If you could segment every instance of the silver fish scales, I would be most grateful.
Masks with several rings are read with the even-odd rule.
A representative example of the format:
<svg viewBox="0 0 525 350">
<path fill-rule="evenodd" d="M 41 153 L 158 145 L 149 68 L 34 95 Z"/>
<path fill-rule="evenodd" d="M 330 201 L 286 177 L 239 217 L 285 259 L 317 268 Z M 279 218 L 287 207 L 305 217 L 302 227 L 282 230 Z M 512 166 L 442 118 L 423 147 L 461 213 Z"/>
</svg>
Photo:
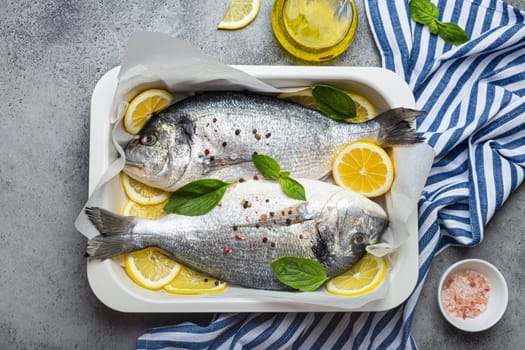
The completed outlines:
<svg viewBox="0 0 525 350">
<path fill-rule="evenodd" d="M 238 184 L 228 189 L 219 206 L 204 216 L 192 217 L 171 214 L 157 220 L 149 220 L 132 217 L 123 217 L 99 208 L 87 208 L 86 213 L 101 234 L 88 241 L 87 256 L 103 259 L 150 246 L 162 248 L 171 257 L 180 263 L 211 276 L 236 285 L 252 288 L 278 290 L 289 289 L 274 276 L 270 266 L 271 262 L 283 256 L 291 256 L 315 259 L 324 266 L 329 277 L 337 275 L 349 269 L 365 254 L 366 245 L 377 243 L 388 224 L 387 215 L 379 205 L 358 194 L 327 183 L 312 180 L 300 179 L 309 200 L 305 202 L 292 199 L 284 195 L 277 182 L 261 181 L 250 181 Z"/>
<path fill-rule="evenodd" d="M 291 172 L 291 176 L 301 178 L 322 179 L 330 174 L 332 162 L 339 150 L 348 143 L 359 140 L 369 140 L 385 146 L 405 145 L 422 141 L 410 124 L 422 112 L 404 108 L 392 109 L 365 123 L 353 124 L 335 121 L 316 111 L 297 104 L 262 95 L 221 92 L 203 94 L 188 98 L 170 107 L 151 119 L 138 135 L 125 146 L 126 166 L 124 170 L 128 175 L 148 185 L 170 191 L 199 178 L 210 177 L 231 181 L 261 176 L 251 161 L 252 154 L 261 153 L 276 159 L 284 170 Z"/>
</svg>

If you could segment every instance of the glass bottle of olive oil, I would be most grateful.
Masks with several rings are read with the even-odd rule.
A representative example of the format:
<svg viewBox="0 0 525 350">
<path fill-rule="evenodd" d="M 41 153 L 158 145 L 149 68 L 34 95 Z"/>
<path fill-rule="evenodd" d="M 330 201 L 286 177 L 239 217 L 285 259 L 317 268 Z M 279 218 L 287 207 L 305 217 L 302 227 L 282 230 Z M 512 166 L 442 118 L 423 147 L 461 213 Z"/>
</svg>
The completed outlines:
<svg viewBox="0 0 525 350">
<path fill-rule="evenodd" d="M 336 57 L 345 51 L 353 40 L 357 26 L 357 15 L 354 0 L 275 0 L 272 11 L 272 27 L 275 36 L 284 49 L 297 58 L 304 61 L 317 62 L 327 61 Z"/>
</svg>

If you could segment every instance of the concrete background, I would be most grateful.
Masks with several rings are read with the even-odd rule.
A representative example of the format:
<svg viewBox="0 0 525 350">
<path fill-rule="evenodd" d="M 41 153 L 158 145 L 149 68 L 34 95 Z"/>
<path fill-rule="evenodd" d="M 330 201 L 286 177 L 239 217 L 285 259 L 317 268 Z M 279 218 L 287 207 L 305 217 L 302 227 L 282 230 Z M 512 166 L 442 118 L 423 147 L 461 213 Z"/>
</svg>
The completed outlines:
<svg viewBox="0 0 525 350">
<path fill-rule="evenodd" d="M 160 31 L 186 40 L 225 64 L 290 65 L 272 36 L 270 22 L 271 2 L 263 0 L 259 14 L 255 21 L 244 30 L 229 32 L 215 29 L 229 0 L 183 1 L 172 0 L 140 1 L 101 1 L 87 0 L 75 2 L 55 0 L 34 1 L 0 0 L 0 7 L 0 190 L 0 244 L 0 349 L 133 349 L 138 336 L 148 328 L 190 321 L 206 324 L 210 314 L 123 314 L 107 308 L 92 294 L 87 281 L 84 256 L 85 240 L 73 227 L 73 221 L 87 198 L 90 96 L 95 84 L 106 71 L 119 64 L 124 53 L 128 36 L 133 31 Z M 525 229 L 525 187 L 521 186 L 489 224 L 484 242 L 473 249 L 449 249 L 435 259 L 418 304 L 413 324 L 413 334 L 421 349 L 521 349 L 525 341 L 524 328 L 524 303 L 521 294 L 525 286 L 523 269 L 525 258 L 521 245 Z M 448 325 L 439 313 L 436 301 L 436 288 L 441 273 L 449 264 L 466 257 L 483 257 L 498 266 L 506 278 L 510 289 L 509 307 L 502 320 L 490 330 L 476 334 L 463 333 Z M 364 13 L 363 0 L 358 0 L 359 30 L 354 42 L 348 51 L 330 65 L 381 66 Z M 523 0 L 513 0 L 508 2 L 525 10 Z"/>
</svg>

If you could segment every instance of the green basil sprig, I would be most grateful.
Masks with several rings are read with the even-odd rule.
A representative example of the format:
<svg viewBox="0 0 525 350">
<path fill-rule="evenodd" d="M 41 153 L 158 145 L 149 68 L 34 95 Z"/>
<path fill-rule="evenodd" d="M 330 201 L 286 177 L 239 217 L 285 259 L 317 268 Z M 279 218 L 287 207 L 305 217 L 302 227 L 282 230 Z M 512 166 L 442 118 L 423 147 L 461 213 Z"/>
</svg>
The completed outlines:
<svg viewBox="0 0 525 350">
<path fill-rule="evenodd" d="M 280 184 L 283 191 L 288 197 L 300 200 L 306 200 L 305 191 L 303 186 L 299 182 L 288 176 L 287 177 L 285 172 L 280 179 Z"/>
<path fill-rule="evenodd" d="M 335 120 L 343 120 L 355 117 L 356 115 L 356 108 L 353 99 L 343 91 L 333 86 L 325 84 L 315 84 L 312 88 L 312 96 L 313 96 L 317 106 L 322 113 Z"/>
<path fill-rule="evenodd" d="M 410 0 L 409 5 L 411 18 L 416 22 L 424 25 L 428 25 L 432 34 L 438 35 L 449 44 L 458 45 L 465 43 L 469 40 L 468 36 L 464 30 L 461 27 L 454 23 L 448 22 L 441 22 L 438 20 L 439 16 L 439 9 L 432 3 L 428 0 Z"/>
<path fill-rule="evenodd" d="M 279 163 L 269 156 L 261 154 L 253 154 L 252 159 L 256 168 L 266 177 L 273 180 L 279 180 L 283 192 L 290 198 L 301 200 L 306 200 L 306 197 L 304 187 L 297 181 L 291 178 L 289 172 L 281 172 Z"/>
<path fill-rule="evenodd" d="M 468 41 L 469 39 L 467 35 L 463 29 L 455 23 L 447 22 L 448 23 L 437 22 L 438 31 L 438 35 L 444 40 L 449 43 L 453 45 L 460 45 Z"/>
<path fill-rule="evenodd" d="M 221 200 L 227 188 L 234 183 L 228 183 L 215 179 L 202 179 L 191 182 L 172 193 L 168 201 L 164 207 L 164 212 L 188 216 L 197 216 L 205 214 L 212 210 Z"/>
<path fill-rule="evenodd" d="M 295 257 L 281 257 L 281 258 L 274 260 L 270 265 L 275 275 L 283 284 L 302 291 L 316 291 L 327 279 L 327 274 L 322 264 L 315 260 L 311 259 Z"/>
<path fill-rule="evenodd" d="M 265 176 L 270 179 L 275 180 L 279 179 L 282 173 L 280 171 L 280 166 L 277 161 L 270 157 L 266 155 L 260 154 L 252 154 L 252 160 L 256 168 Z"/>
<path fill-rule="evenodd" d="M 439 16 L 439 10 L 436 5 L 432 3 L 428 0 L 411 0 L 409 3 L 411 18 L 416 22 L 425 25 L 429 25 L 437 20 Z"/>
</svg>

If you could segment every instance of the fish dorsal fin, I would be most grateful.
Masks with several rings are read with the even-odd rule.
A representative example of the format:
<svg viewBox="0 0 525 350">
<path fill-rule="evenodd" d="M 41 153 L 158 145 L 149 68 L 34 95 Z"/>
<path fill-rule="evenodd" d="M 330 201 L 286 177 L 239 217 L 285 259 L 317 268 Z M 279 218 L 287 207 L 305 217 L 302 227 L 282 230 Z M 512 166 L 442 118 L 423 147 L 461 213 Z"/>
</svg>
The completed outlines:
<svg viewBox="0 0 525 350">
<path fill-rule="evenodd" d="M 271 211 L 266 213 L 260 214 L 258 220 L 252 222 L 235 225 L 237 228 L 250 227 L 270 226 L 271 225 L 288 226 L 299 223 L 312 220 L 314 219 L 314 214 L 308 209 L 308 202 L 302 202 L 293 206 L 282 208 L 276 211 Z"/>
</svg>

